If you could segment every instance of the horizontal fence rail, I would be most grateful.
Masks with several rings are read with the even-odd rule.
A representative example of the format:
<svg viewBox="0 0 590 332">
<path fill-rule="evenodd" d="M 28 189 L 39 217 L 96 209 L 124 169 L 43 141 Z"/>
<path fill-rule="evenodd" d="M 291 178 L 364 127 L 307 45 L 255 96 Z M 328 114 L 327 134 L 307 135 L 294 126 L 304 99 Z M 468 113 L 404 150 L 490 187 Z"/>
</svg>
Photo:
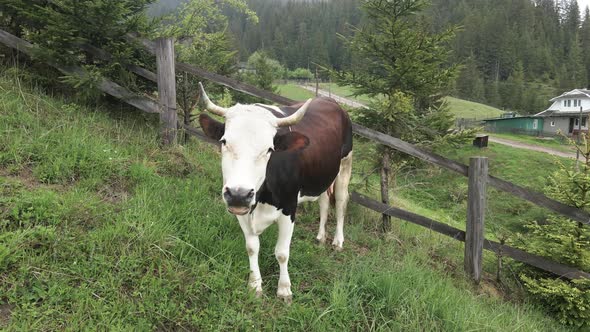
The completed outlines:
<svg viewBox="0 0 590 332">
<path fill-rule="evenodd" d="M 465 232 L 451 226 L 405 210 L 389 206 L 356 192 L 351 192 L 351 201 L 382 214 L 386 214 L 421 226 L 452 238 L 459 241 L 465 242 Z M 507 256 L 530 265 L 552 273 L 556 275 L 570 279 L 590 278 L 590 273 L 578 270 L 569 266 L 551 261 L 543 257 L 531 254 L 519 249 L 504 245 L 497 242 L 485 239 L 484 241 L 483 248 L 490 251 Z"/>
<path fill-rule="evenodd" d="M 103 77 L 99 83 L 98 88 L 102 91 L 135 107 L 147 113 L 159 113 L 159 107 L 157 102 L 146 97 L 138 95 L 121 86 L 116 83 L 104 78 Z M 33 56 L 35 46 L 30 43 L 15 36 L 5 31 L 0 29 L 0 42 L 7 46 L 17 50 L 30 56 Z M 52 63 L 48 64 L 57 69 L 61 72 L 67 75 L 76 75 L 82 77 L 89 75 L 83 68 L 74 66 L 65 66 Z"/>
<path fill-rule="evenodd" d="M 353 131 L 359 135 L 423 160 L 450 170 L 467 177 L 469 173 L 468 166 L 424 150 L 404 141 L 353 123 Z M 377 212 L 411 222 L 465 243 L 466 235 L 463 231 L 420 215 L 384 204 L 353 191 L 351 201 Z M 590 224 L 590 214 L 582 210 L 571 207 L 547 197 L 542 194 L 501 179 L 487 175 L 487 183 L 499 189 L 524 199 L 539 206 L 550 209 L 571 219 L 586 224 Z M 483 248 L 552 273 L 569 279 L 590 278 L 590 274 L 527 252 L 489 240 L 484 239 Z M 187 64 L 175 62 L 176 71 L 185 71 L 237 91 L 283 105 L 293 104 L 295 101 L 232 79 Z M 160 105 L 152 99 L 135 94 L 104 77 L 99 84 L 100 90 L 147 113 L 160 113 Z M 0 29 L 0 42 L 32 57 L 35 46 Z M 209 138 L 199 129 L 177 121 L 179 127 L 189 134 L 202 140 L 220 146 L 219 142 Z M 146 69 L 132 65 L 126 65 L 127 69 L 144 78 L 158 83 L 158 75 Z M 80 67 L 49 64 L 65 74 L 83 76 L 88 74 Z M 128 40 L 140 43 L 152 54 L 156 55 L 156 43 L 133 35 L 127 35 Z M 82 46 L 83 49 L 97 57 L 107 61 L 113 58 L 110 54 L 92 46 Z"/>
</svg>

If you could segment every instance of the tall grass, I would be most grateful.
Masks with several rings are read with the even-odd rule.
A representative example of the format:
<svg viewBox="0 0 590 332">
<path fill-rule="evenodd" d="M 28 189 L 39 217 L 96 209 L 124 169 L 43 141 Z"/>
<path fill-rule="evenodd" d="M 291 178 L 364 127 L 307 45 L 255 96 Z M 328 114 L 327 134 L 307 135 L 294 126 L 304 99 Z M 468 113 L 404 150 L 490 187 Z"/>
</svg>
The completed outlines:
<svg viewBox="0 0 590 332">
<path fill-rule="evenodd" d="M 242 234 L 235 218 L 227 214 L 219 197 L 220 179 L 218 152 L 212 147 L 196 141 L 170 150 L 158 148 L 156 118 L 108 104 L 88 108 L 47 96 L 30 88 L 19 89 L 14 77 L 0 76 L 0 244 L 0 327 L 10 330 L 396 330 L 447 331 L 487 330 L 554 331 L 564 328 L 527 303 L 511 303 L 474 287 L 464 279 L 459 263 L 452 258 L 462 250 L 458 243 L 404 224 L 396 224 L 395 231 L 382 238 L 377 233 L 379 216 L 356 206 L 351 206 L 346 231 L 345 251 L 340 253 L 314 243 L 317 215 L 316 207 L 305 206 L 293 237 L 290 269 L 295 299 L 290 307 L 274 298 L 279 271 L 273 253 L 276 230 L 273 226 L 263 235 L 260 258 L 265 296 L 259 300 L 247 289 L 248 265 Z"/>
</svg>

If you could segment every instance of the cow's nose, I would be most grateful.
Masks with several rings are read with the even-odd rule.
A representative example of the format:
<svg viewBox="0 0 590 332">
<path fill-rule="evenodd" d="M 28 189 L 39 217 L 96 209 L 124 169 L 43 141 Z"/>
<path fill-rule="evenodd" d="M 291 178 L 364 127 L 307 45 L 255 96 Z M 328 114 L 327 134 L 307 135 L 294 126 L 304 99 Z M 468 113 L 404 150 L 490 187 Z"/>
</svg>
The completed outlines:
<svg viewBox="0 0 590 332">
<path fill-rule="evenodd" d="M 226 187 L 223 195 L 226 202 L 228 206 L 241 207 L 249 207 L 252 200 L 254 196 L 254 189 L 238 188 L 232 188 Z"/>
</svg>

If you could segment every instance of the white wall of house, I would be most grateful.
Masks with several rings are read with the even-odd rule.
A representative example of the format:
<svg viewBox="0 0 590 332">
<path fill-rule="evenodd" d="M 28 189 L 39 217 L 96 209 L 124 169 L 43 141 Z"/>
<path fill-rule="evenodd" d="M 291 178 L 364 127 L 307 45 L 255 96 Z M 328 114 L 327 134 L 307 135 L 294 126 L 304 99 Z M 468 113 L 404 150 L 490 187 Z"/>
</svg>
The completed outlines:
<svg viewBox="0 0 590 332">
<path fill-rule="evenodd" d="M 590 97 L 585 94 L 581 93 L 576 90 L 573 90 L 569 92 L 562 95 L 558 97 L 554 100 L 552 105 L 547 109 L 556 111 L 569 112 L 578 111 L 581 105 L 584 111 L 590 109 Z"/>
</svg>

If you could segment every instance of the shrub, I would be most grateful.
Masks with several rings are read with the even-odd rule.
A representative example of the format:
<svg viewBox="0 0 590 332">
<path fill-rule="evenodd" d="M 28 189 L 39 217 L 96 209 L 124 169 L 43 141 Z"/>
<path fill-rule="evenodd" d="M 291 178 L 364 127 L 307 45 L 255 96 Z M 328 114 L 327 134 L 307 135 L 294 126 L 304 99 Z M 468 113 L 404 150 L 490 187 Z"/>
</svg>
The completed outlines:
<svg viewBox="0 0 590 332">
<path fill-rule="evenodd" d="M 542 223 L 533 220 L 525 227 L 530 231 L 525 234 L 519 234 L 518 239 L 515 244 L 531 253 L 549 258 L 553 260 L 586 271 L 590 271 L 590 228 L 582 223 L 576 222 L 561 216 L 551 216 Z M 527 291 L 560 321 L 565 324 L 586 328 L 590 326 L 590 280 L 572 280 L 558 279 L 547 273 L 530 268 L 524 268 L 520 276 L 523 281 Z M 590 149 L 588 136 L 584 136 L 582 144 L 576 146 L 587 159 L 573 170 L 561 163 L 559 168 L 551 177 L 546 189 L 548 195 L 561 202 L 585 210 L 590 204 Z"/>
<path fill-rule="evenodd" d="M 296 68 L 295 70 L 289 71 L 287 75 L 289 79 L 304 80 L 310 80 L 314 78 L 314 76 L 310 70 L 306 68 Z"/>
</svg>

